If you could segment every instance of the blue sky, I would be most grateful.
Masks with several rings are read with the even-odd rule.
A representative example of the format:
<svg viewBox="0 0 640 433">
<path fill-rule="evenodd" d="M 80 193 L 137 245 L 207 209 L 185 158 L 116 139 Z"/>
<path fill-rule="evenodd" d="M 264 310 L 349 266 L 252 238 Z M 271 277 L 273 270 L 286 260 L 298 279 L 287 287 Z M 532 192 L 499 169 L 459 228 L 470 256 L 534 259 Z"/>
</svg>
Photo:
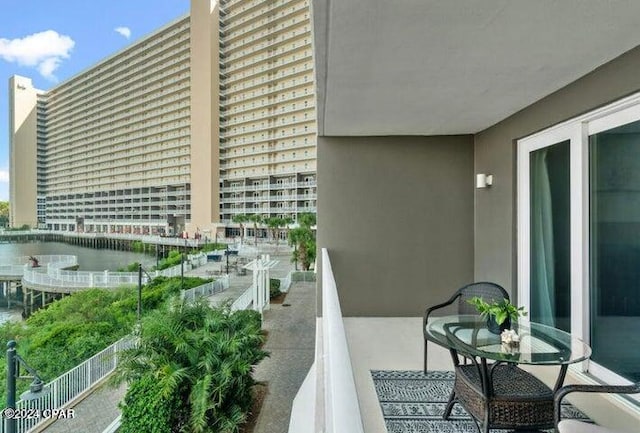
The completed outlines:
<svg viewBox="0 0 640 433">
<path fill-rule="evenodd" d="M 189 0 L 2 0 L 2 12 L 0 16 L 0 200 L 8 200 L 8 172 L 9 168 L 8 131 L 8 81 L 11 75 L 21 75 L 32 79 L 36 88 L 46 90 L 88 68 L 107 56 L 120 50 L 173 20 L 186 14 L 189 9 Z"/>
</svg>

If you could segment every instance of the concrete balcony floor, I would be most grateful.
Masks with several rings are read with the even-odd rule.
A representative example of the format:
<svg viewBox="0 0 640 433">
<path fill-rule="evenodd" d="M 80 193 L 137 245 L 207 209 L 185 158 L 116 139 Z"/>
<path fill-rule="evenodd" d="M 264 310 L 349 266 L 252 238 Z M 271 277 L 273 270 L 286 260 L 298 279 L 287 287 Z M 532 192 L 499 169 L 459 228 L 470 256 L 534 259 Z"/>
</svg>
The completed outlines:
<svg viewBox="0 0 640 433">
<path fill-rule="evenodd" d="M 356 318 L 344 317 L 345 327 L 365 433 L 387 433 L 380 407 L 369 370 L 422 370 L 423 348 L 422 317 L 402 318 Z M 569 400 L 599 424 L 626 432 L 637 432 L 640 424 L 640 408 L 622 399 L 613 399 L 591 394 L 574 394 Z M 428 364 L 430 370 L 452 370 L 452 364 L 449 351 L 430 343 Z M 557 376 L 558 367 L 536 367 L 527 368 L 552 387 Z M 565 383 L 581 383 L 585 381 L 585 375 L 570 370 Z"/>
</svg>

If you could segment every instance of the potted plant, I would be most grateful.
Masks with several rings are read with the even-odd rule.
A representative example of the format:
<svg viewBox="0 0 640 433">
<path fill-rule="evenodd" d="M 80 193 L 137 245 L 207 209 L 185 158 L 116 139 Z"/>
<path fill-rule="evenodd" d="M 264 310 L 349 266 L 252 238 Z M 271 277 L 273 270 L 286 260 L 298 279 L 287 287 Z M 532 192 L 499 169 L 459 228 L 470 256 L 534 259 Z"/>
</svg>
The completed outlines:
<svg viewBox="0 0 640 433">
<path fill-rule="evenodd" d="M 493 301 L 490 303 L 485 302 L 481 297 L 473 297 L 467 301 L 474 306 L 481 316 L 487 318 L 487 326 L 490 332 L 497 334 L 500 334 L 502 331 L 511 327 L 511 322 L 517 320 L 518 317 L 527 315 L 522 306 L 518 307 L 510 303 L 509 299 L 503 299 L 500 301 Z"/>
</svg>

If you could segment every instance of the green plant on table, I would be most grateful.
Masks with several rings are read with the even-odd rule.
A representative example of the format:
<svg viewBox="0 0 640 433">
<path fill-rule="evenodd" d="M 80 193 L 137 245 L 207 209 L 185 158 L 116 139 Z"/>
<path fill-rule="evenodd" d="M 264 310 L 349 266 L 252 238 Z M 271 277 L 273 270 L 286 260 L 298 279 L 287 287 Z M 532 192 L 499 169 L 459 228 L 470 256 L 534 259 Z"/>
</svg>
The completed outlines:
<svg viewBox="0 0 640 433">
<path fill-rule="evenodd" d="M 512 321 L 517 320 L 518 317 L 527 315 L 523 306 L 518 307 L 510 302 L 507 298 L 500 301 L 493 301 L 490 303 L 485 302 L 481 297 L 474 297 L 466 301 L 475 306 L 476 310 L 484 317 L 493 317 L 497 325 L 500 325 L 505 322 L 508 318 Z"/>
</svg>

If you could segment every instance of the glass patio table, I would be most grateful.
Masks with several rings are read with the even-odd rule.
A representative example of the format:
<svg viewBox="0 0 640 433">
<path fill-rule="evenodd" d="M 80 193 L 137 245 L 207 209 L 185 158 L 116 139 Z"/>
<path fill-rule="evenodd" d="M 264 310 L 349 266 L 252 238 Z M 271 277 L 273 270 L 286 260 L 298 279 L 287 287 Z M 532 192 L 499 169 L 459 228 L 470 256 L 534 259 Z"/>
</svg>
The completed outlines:
<svg viewBox="0 0 640 433">
<path fill-rule="evenodd" d="M 588 359 L 591 354 L 591 348 L 579 339 L 560 329 L 522 319 L 513 323 L 511 328 L 517 332 L 520 340 L 518 345 L 502 344 L 500 335 L 488 332 L 486 320 L 477 315 L 452 315 L 431 318 L 426 326 L 426 336 L 429 340 L 450 350 L 456 374 L 453 390 L 443 416 L 447 420 L 454 405 L 457 401 L 470 413 L 482 431 L 488 432 L 490 428 L 509 429 L 544 429 L 553 427 L 553 393 L 563 384 L 569 364 L 576 363 Z M 559 366 L 559 373 L 553 390 L 531 374 L 519 368 L 518 364 Z"/>
</svg>

